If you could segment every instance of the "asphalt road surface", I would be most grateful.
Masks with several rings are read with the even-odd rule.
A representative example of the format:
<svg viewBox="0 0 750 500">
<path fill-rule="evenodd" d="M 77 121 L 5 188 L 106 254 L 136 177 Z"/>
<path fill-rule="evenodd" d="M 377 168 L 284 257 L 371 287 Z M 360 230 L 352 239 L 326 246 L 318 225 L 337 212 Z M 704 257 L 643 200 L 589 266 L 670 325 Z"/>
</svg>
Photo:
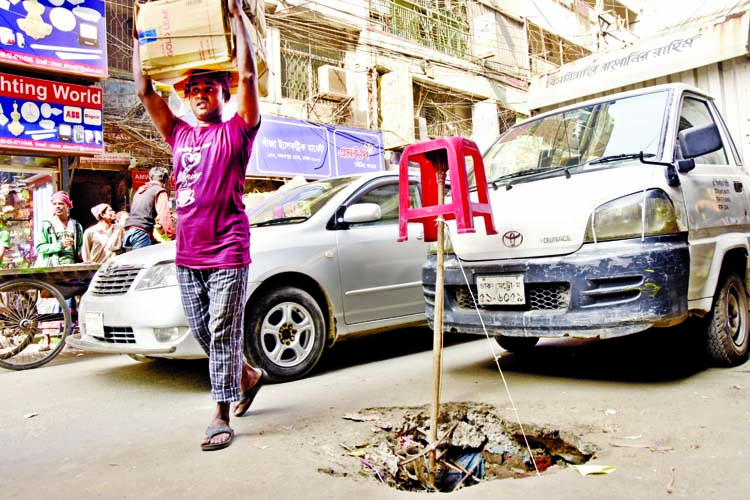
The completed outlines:
<svg viewBox="0 0 750 500">
<path fill-rule="evenodd" d="M 138 363 L 125 356 L 65 352 L 46 367 L 22 372 L 0 371 L 0 499 L 171 499 L 182 498 L 289 499 L 364 499 L 434 497 L 434 493 L 406 493 L 384 486 L 341 447 L 369 439 L 372 423 L 347 420 L 341 417 L 372 407 L 418 406 L 431 403 L 432 339 L 429 329 L 411 329 L 340 343 L 328 351 L 317 370 L 304 380 L 264 387 L 246 417 L 231 421 L 238 435 L 230 448 L 217 452 L 201 452 L 198 445 L 212 410 L 206 360 Z M 602 341 L 544 341 L 529 355 L 501 353 L 499 362 L 521 421 L 574 434 L 597 452 L 589 464 L 616 467 L 610 474 L 583 476 L 571 468 L 554 467 L 539 477 L 485 482 L 450 494 L 452 498 L 637 499 L 679 498 L 702 499 L 744 499 L 749 497 L 750 363 L 733 369 L 706 368 L 684 343 L 684 332 L 655 330 L 621 339 Z M 492 404 L 505 416 L 516 418 L 493 356 L 493 343 L 481 338 L 448 336 L 444 355 L 442 401 L 472 401 Z"/>
</svg>

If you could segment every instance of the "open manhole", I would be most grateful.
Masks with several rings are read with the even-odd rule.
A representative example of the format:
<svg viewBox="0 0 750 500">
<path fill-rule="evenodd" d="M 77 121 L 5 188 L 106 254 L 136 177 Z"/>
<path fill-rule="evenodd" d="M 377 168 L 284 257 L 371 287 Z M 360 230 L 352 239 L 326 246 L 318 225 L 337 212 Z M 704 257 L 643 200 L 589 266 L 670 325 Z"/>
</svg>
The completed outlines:
<svg viewBox="0 0 750 500">
<path fill-rule="evenodd" d="M 372 478 L 399 490 L 410 491 L 434 491 L 449 492 L 486 481 L 510 478 L 521 478 L 547 472 L 551 468 L 586 463 L 595 453 L 577 437 L 571 433 L 532 424 L 523 424 L 523 431 L 518 423 L 502 418 L 495 407 L 487 404 L 470 402 L 452 402 L 441 405 L 436 452 L 437 471 L 433 479 L 428 470 L 430 407 L 369 408 L 343 418 L 368 423 L 372 433 L 367 441 L 342 445 L 351 459 L 359 462 L 359 474 Z"/>
</svg>

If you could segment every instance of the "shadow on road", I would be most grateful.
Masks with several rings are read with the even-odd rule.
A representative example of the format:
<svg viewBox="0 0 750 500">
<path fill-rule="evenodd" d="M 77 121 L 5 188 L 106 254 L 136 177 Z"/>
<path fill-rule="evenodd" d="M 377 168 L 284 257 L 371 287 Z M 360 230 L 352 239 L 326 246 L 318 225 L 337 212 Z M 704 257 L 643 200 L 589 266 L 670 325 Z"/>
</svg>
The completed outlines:
<svg viewBox="0 0 750 500">
<path fill-rule="evenodd" d="M 684 379 L 703 371 L 709 366 L 702 352 L 700 341 L 691 323 L 687 325 L 664 329 L 652 329 L 624 337 L 602 340 L 557 339 L 540 341 L 539 345 L 528 353 L 511 353 L 503 351 L 500 357 L 500 366 L 504 371 L 580 379 L 627 382 L 664 382 Z M 497 371 L 494 360 L 489 359 L 482 367 Z"/>
<path fill-rule="evenodd" d="M 124 354 L 122 359 L 127 360 L 123 365 L 100 371 L 100 377 L 108 378 L 120 384 L 126 383 L 138 386 L 152 386 L 173 391 L 180 391 L 190 393 L 196 393 L 207 392 L 211 390 L 207 359 L 183 360 L 157 359 L 146 362 L 130 361 Z"/>
<path fill-rule="evenodd" d="M 326 350 L 316 368 L 312 371 L 311 376 L 363 364 L 391 359 L 431 350 L 433 343 L 433 333 L 431 329 L 426 327 L 395 330 L 342 341 L 337 343 L 332 347 Z M 467 335 L 445 335 L 444 342 L 445 347 L 465 342 L 474 341 L 478 337 Z"/>
</svg>

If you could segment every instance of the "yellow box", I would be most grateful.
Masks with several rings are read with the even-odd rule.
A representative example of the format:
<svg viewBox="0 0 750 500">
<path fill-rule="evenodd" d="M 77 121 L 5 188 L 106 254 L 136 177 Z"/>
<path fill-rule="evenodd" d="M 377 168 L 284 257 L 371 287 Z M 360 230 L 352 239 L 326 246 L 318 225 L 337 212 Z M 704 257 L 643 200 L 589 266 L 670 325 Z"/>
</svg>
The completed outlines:
<svg viewBox="0 0 750 500">
<path fill-rule="evenodd" d="M 235 48 L 225 0 L 161 0 L 145 3 L 135 3 L 135 15 L 143 73 L 157 80 L 173 79 L 186 74 L 189 70 L 199 68 L 222 70 L 237 70 L 233 61 Z"/>
</svg>

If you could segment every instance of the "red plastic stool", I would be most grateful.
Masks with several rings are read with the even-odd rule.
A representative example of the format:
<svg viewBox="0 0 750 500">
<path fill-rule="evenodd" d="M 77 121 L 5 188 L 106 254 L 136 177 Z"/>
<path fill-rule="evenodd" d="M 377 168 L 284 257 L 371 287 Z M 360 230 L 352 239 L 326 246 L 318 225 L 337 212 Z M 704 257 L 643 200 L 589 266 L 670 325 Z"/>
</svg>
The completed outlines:
<svg viewBox="0 0 750 500">
<path fill-rule="evenodd" d="M 482 158 L 478 148 L 474 142 L 463 137 L 448 137 L 410 145 L 405 148 L 400 161 L 399 186 L 399 236 L 397 241 L 404 241 L 408 239 L 408 221 L 419 221 L 424 225 L 424 241 L 437 241 L 437 226 L 435 221 L 440 214 L 447 220 L 456 219 L 458 233 L 475 233 L 473 218 L 479 216 L 483 217 L 487 234 L 497 234 L 494 224 L 489 199 L 487 182 Z M 409 164 L 413 162 L 419 164 L 422 199 L 422 208 L 410 208 L 409 177 Z M 448 178 L 450 182 L 450 202 L 438 206 L 438 175 L 441 170 L 447 170 Z M 478 203 L 470 200 L 466 161 L 467 156 L 472 159 L 477 187 Z"/>
</svg>

